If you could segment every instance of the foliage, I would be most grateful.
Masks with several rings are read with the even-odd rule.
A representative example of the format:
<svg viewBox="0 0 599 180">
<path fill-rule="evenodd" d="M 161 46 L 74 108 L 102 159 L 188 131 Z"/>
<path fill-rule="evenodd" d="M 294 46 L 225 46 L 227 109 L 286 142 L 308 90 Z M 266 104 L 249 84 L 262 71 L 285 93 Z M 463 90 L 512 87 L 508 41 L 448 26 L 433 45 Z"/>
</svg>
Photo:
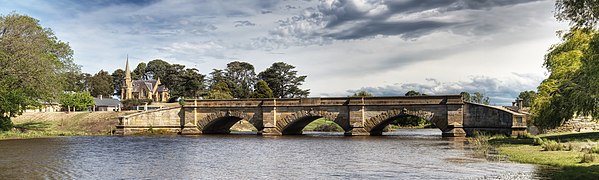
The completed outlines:
<svg viewBox="0 0 599 180">
<path fill-rule="evenodd" d="M 125 71 L 121 69 L 117 69 L 110 75 L 112 76 L 112 80 L 114 87 L 114 95 L 118 96 L 120 97 L 122 93 L 122 89 L 123 83 L 125 76 Z"/>
<path fill-rule="evenodd" d="M 466 92 L 461 92 L 460 94 L 462 97 L 464 101 L 469 102 L 488 105 L 490 104 L 490 99 L 483 94 L 479 92 L 475 92 L 472 96 L 470 93 Z"/>
<path fill-rule="evenodd" d="M 146 65 L 145 71 L 145 75 L 149 78 L 147 79 L 156 79 L 160 78 L 160 79 L 164 80 L 168 74 L 168 70 L 171 65 L 167 62 L 160 59 L 156 59 L 151 61 Z"/>
<path fill-rule="evenodd" d="M 94 104 L 94 100 L 92 96 L 91 96 L 89 92 L 80 92 L 82 93 L 74 92 L 67 92 L 62 94 L 59 102 L 63 108 L 73 108 L 76 110 L 86 110 L 86 109 Z"/>
<path fill-rule="evenodd" d="M 225 83 L 221 81 L 221 82 L 216 83 L 212 89 L 209 92 L 207 99 L 233 99 L 232 93 Z"/>
<path fill-rule="evenodd" d="M 146 74 L 146 69 L 147 65 L 143 62 L 140 62 L 137 66 L 133 71 L 131 75 L 131 78 L 134 80 L 149 80 L 147 75 Z"/>
<path fill-rule="evenodd" d="M 296 67 L 282 62 L 275 62 L 268 68 L 262 72 L 258 73 L 258 78 L 267 82 L 269 87 L 273 90 L 274 97 L 279 98 L 288 98 L 307 97 L 309 94 L 309 89 L 299 89 L 305 80 L 306 76 L 297 76 L 297 71 L 293 70 Z"/>
<path fill-rule="evenodd" d="M 128 99 L 126 100 L 121 101 L 121 102 L 126 109 L 133 109 L 135 106 L 139 106 L 146 105 L 146 102 L 149 105 L 151 105 L 153 101 L 150 99 Z"/>
<path fill-rule="evenodd" d="M 7 119 L 19 115 L 27 105 L 37 104 L 38 100 L 49 100 L 57 98 L 65 85 L 65 81 L 67 78 L 64 74 L 69 71 L 77 70 L 78 67 L 73 63 L 72 56 L 73 52 L 67 43 L 60 41 L 49 28 L 42 28 L 37 20 L 28 16 L 13 13 L 5 16 L 0 16 L 0 109 L 0 117 L 4 123 L 2 129 L 12 123 L 6 123 Z"/>
<path fill-rule="evenodd" d="M 224 81 L 228 86 L 231 91 L 234 98 L 249 98 L 252 93 L 253 86 L 256 82 L 256 75 L 254 70 L 254 66 L 246 62 L 234 61 L 227 64 L 227 68 L 225 69 L 224 74 L 226 81 Z"/>
<path fill-rule="evenodd" d="M 593 0 L 557 0 L 555 4 L 555 16 L 558 20 L 563 21 L 570 21 L 570 25 L 572 25 L 574 29 L 583 28 L 594 28 L 599 20 L 599 1 Z"/>
<path fill-rule="evenodd" d="M 109 97 L 114 94 L 114 90 L 113 77 L 109 75 L 107 71 L 100 70 L 100 71 L 90 78 L 88 78 L 88 82 L 90 87 L 89 91 L 93 97 L 103 96 L 105 97 Z"/>
<path fill-rule="evenodd" d="M 204 81 L 205 75 L 200 74 L 197 69 L 193 68 L 190 69 L 186 69 L 178 75 L 177 81 L 172 89 L 173 93 L 172 95 L 175 96 L 194 98 L 200 97 L 206 94 L 204 90 L 205 89 L 204 85 Z"/>
<path fill-rule="evenodd" d="M 7 131 L 12 129 L 13 128 L 13 124 L 10 118 L 11 117 L 7 117 L 1 116 L 0 119 L 0 132 L 3 131 Z"/>
<path fill-rule="evenodd" d="M 589 114 L 593 113 L 595 104 L 594 100 L 598 97 L 599 93 L 592 93 L 594 82 L 587 82 L 592 79 L 599 74 L 599 73 L 594 73 L 592 69 L 581 70 L 583 66 L 583 61 L 594 54 L 589 54 L 589 46 L 596 35 L 595 31 L 585 30 L 575 30 L 563 36 L 564 42 L 552 46 L 549 53 L 545 57 L 544 65 L 550 74 L 548 78 L 541 82 L 538 88 L 538 94 L 533 103 L 532 115 L 534 124 L 542 128 L 552 128 L 557 127 L 577 113 L 582 114 Z M 585 89 L 587 87 L 592 89 Z"/>
<path fill-rule="evenodd" d="M 252 93 L 250 97 L 253 98 L 272 98 L 274 97 L 273 92 L 268 86 L 268 84 L 263 80 L 259 80 L 254 87 L 255 87 L 255 89 L 253 93 Z"/>
<path fill-rule="evenodd" d="M 362 90 L 358 92 L 353 94 L 352 97 L 373 97 L 374 95 L 364 90 Z"/>
<path fill-rule="evenodd" d="M 391 122 L 391 124 L 392 124 L 405 127 L 421 127 L 432 124 L 425 119 L 420 117 L 414 116 L 401 116 Z"/>
<path fill-rule="evenodd" d="M 547 141 L 543 141 L 542 145 L 541 145 L 545 151 L 560 151 L 564 149 L 565 148 L 562 144 L 557 142 L 558 141 L 550 140 L 545 140 Z"/>
<path fill-rule="evenodd" d="M 407 96 L 422 96 L 427 95 L 413 90 L 411 90 L 409 91 L 404 95 Z"/>
<path fill-rule="evenodd" d="M 460 95 L 461 95 L 463 100 L 467 102 L 470 101 L 471 97 L 470 93 L 466 92 L 461 92 Z"/>
<path fill-rule="evenodd" d="M 531 107 L 533 103 L 535 98 L 536 98 L 537 94 L 535 91 L 523 91 L 522 93 L 521 91 L 518 97 L 518 98 L 522 100 L 522 106 L 525 107 Z"/>
</svg>

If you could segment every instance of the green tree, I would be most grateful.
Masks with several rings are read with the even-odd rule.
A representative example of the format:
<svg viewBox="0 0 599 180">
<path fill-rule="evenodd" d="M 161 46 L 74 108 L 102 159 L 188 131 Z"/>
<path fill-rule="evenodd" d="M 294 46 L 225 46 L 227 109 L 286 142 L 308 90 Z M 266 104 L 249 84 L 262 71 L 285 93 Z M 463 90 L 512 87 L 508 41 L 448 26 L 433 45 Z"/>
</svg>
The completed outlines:
<svg viewBox="0 0 599 180">
<path fill-rule="evenodd" d="M 460 94 L 462 97 L 463 101 L 467 102 L 471 102 L 471 97 L 470 93 L 466 92 L 461 92 Z"/>
<path fill-rule="evenodd" d="M 599 1 L 595 0 L 557 0 L 555 4 L 555 16 L 558 20 L 563 21 L 570 21 L 570 25 L 575 29 L 582 28 L 594 28 L 599 20 Z"/>
<path fill-rule="evenodd" d="M 286 98 L 307 97 L 309 94 L 309 89 L 301 89 L 299 88 L 305 80 L 306 76 L 297 76 L 297 71 L 293 70 L 296 67 L 282 62 L 275 62 L 268 68 L 264 71 L 258 74 L 258 78 L 267 82 L 269 87 L 273 90 L 274 96 L 278 98 Z"/>
<path fill-rule="evenodd" d="M 374 96 L 374 95 L 364 90 L 362 90 L 358 92 L 353 94 L 352 97 L 370 97 Z"/>
<path fill-rule="evenodd" d="M 38 20 L 28 16 L 13 13 L 5 16 L 0 16 L 0 102 L 0 130 L 5 130 L 11 128 L 10 118 L 21 114 L 26 106 L 34 104 L 40 100 L 50 100 L 57 99 L 64 86 L 66 78 L 61 78 L 61 74 L 73 69 L 74 65 L 72 58 L 73 53 L 68 44 L 59 40 L 53 33 L 51 29 L 40 26 Z"/>
<path fill-rule="evenodd" d="M 92 96 L 97 97 L 101 95 L 105 97 L 109 97 L 114 94 L 113 76 L 109 75 L 107 71 L 100 70 L 100 71 L 93 76 L 89 79 L 90 88 L 90 92 Z"/>
<path fill-rule="evenodd" d="M 149 80 L 148 76 L 146 74 L 146 69 L 147 65 L 143 62 L 140 62 L 134 70 L 131 75 L 133 80 Z"/>
<path fill-rule="evenodd" d="M 114 95 L 121 97 L 123 83 L 125 76 L 125 71 L 121 69 L 117 69 L 111 74 L 112 78 L 112 82 L 114 86 Z"/>
<path fill-rule="evenodd" d="M 251 95 L 251 98 L 272 98 L 274 97 L 273 92 L 268 86 L 268 84 L 263 80 L 258 80 L 255 86 L 255 90 L 254 91 Z"/>
<path fill-rule="evenodd" d="M 519 94 L 518 98 L 522 100 L 522 106 L 525 107 L 531 107 L 537 94 L 535 91 L 524 91 Z"/>
<path fill-rule="evenodd" d="M 213 69 L 213 71 L 208 75 L 210 75 L 209 82 L 209 88 L 211 89 L 219 82 L 226 82 L 226 77 L 225 79 L 224 71 L 222 70 L 217 69 Z"/>
<path fill-rule="evenodd" d="M 161 79 L 165 79 L 165 78 L 168 74 L 169 69 L 171 65 L 167 62 L 160 59 L 156 59 L 151 61 L 146 65 L 145 72 L 146 77 L 147 75 L 147 79 L 156 79 L 160 78 Z"/>
<path fill-rule="evenodd" d="M 94 104 L 94 100 L 90 93 L 88 92 L 80 92 L 82 93 L 74 92 L 66 92 L 61 95 L 60 101 L 59 101 L 62 107 L 67 109 L 70 113 L 71 109 L 78 110 L 78 111 L 85 110 Z"/>
<path fill-rule="evenodd" d="M 408 91 L 405 95 L 406 96 L 422 96 L 426 94 L 420 94 L 422 93 L 412 90 Z"/>
<path fill-rule="evenodd" d="M 538 88 L 538 94 L 533 103 L 532 111 L 534 124 L 542 128 L 553 128 L 560 125 L 578 112 L 583 114 L 594 111 L 594 96 L 585 86 L 591 85 L 595 82 L 584 82 L 591 80 L 593 70 L 588 70 L 587 75 L 581 73 L 581 69 L 583 65 L 583 59 L 587 59 L 586 57 L 593 56 L 593 54 L 587 54 L 591 45 L 591 41 L 596 35 L 595 31 L 580 29 L 566 34 L 562 37 L 563 42 L 552 46 L 549 52 L 545 57 L 544 65 L 550 74 L 548 78 L 541 82 Z"/>
<path fill-rule="evenodd" d="M 471 97 L 471 101 L 470 102 L 481 104 L 489 105 L 490 104 L 490 100 L 489 97 L 483 96 L 485 95 L 479 92 L 475 92 Z"/>
<path fill-rule="evenodd" d="M 233 99 L 232 93 L 231 92 L 226 83 L 222 82 L 219 82 L 214 85 L 214 86 L 209 92 L 207 99 Z"/>
<path fill-rule="evenodd" d="M 189 69 L 185 69 L 185 71 L 179 75 L 177 85 L 175 89 L 176 91 L 175 97 L 176 96 L 194 98 L 200 97 L 205 95 L 206 94 L 204 89 L 205 89 L 204 81 L 205 75 L 200 74 L 197 69 L 193 68 Z"/>
<path fill-rule="evenodd" d="M 254 66 L 246 62 L 235 61 L 228 63 L 224 73 L 225 77 L 227 80 L 226 82 L 229 88 L 232 92 L 233 97 L 238 98 L 249 98 L 252 93 L 253 86 L 256 82 L 256 75 L 254 70 Z"/>
</svg>

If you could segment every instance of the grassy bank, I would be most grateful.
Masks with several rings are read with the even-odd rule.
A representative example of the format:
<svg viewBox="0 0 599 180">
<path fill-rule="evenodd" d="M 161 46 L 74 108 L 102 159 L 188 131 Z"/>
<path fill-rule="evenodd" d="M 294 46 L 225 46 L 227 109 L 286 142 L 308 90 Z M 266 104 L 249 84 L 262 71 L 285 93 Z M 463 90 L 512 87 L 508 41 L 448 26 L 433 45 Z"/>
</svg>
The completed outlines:
<svg viewBox="0 0 599 180">
<path fill-rule="evenodd" d="M 336 132 L 343 132 L 343 127 L 342 129 L 339 125 L 332 121 L 328 120 L 324 118 L 320 118 L 316 120 L 315 120 L 309 124 L 304 127 L 303 131 L 317 131 L 317 128 L 323 126 L 332 126 L 336 127 Z"/>
<path fill-rule="evenodd" d="M 115 127 L 118 122 L 117 117 L 133 113 L 131 110 L 130 112 L 73 112 L 69 113 L 61 112 L 31 113 L 25 113 L 22 115 L 12 119 L 15 126 L 13 130 L 5 132 L 0 132 L 0 139 L 12 139 L 35 138 L 42 137 L 65 136 L 98 135 L 109 135 Z"/>
<path fill-rule="evenodd" d="M 494 151 L 514 162 L 544 165 L 537 172 L 538 176 L 554 179 L 593 179 L 599 176 L 599 132 L 591 132 L 589 133 L 544 134 L 546 135 L 532 136 L 511 137 L 497 136 L 479 136 L 471 139 L 470 142 L 475 145 L 476 154 L 488 154 Z"/>
</svg>

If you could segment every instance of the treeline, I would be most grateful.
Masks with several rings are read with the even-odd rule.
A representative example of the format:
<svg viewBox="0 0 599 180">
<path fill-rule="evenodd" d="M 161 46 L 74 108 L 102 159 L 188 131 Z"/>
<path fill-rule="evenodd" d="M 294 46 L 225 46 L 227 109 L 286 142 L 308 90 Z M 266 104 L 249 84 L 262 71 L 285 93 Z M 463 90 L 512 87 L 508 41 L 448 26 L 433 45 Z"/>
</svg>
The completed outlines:
<svg viewBox="0 0 599 180">
<path fill-rule="evenodd" d="M 490 104 L 490 98 L 486 96 L 482 93 L 478 92 L 474 92 L 472 96 L 469 92 L 461 92 L 460 94 L 462 97 L 464 101 L 469 102 L 488 105 Z M 370 97 L 374 96 L 373 94 L 368 92 L 364 90 L 360 90 L 362 91 L 357 92 L 352 95 L 354 97 Z M 414 90 L 410 90 L 403 95 L 406 96 L 426 96 L 428 95 Z"/>
<path fill-rule="evenodd" d="M 304 83 L 306 76 L 299 76 L 294 66 L 281 62 L 274 63 L 267 69 L 257 74 L 253 65 L 247 62 L 234 61 L 227 64 L 226 69 L 215 69 L 207 75 L 202 74 L 195 68 L 187 68 L 183 65 L 177 64 L 171 64 L 163 60 L 157 59 L 146 63 L 142 62 L 138 64 L 131 74 L 133 80 L 146 80 L 159 79 L 164 86 L 170 90 L 172 101 L 178 98 L 232 99 L 236 98 L 240 99 L 247 98 L 280 98 L 307 97 L 309 94 L 309 89 L 301 89 L 300 86 Z M 125 72 L 123 69 L 117 69 L 111 74 L 102 70 L 93 76 L 84 73 L 77 77 L 77 88 L 90 91 L 93 96 L 103 95 L 108 96 L 113 95 L 120 96 L 121 94 Z"/>
</svg>

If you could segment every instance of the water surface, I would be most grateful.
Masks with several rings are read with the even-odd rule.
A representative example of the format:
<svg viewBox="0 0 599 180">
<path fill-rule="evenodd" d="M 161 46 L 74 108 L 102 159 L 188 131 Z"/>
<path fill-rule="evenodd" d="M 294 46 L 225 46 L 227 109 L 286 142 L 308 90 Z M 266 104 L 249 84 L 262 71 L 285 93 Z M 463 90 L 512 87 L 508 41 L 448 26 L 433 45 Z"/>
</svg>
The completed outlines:
<svg viewBox="0 0 599 180">
<path fill-rule="evenodd" d="M 363 136 L 345 137 L 335 133 L 307 133 L 302 136 L 279 136 L 273 137 L 250 135 L 208 135 L 188 137 L 180 136 L 72 137 L 0 141 L 0 179 L 157 179 L 244 179 L 257 178 L 280 179 L 497 179 L 534 179 L 535 166 L 531 165 L 503 162 L 492 162 L 470 157 L 470 152 L 461 140 L 449 140 L 440 137 L 440 131 L 436 129 L 413 130 L 408 129 L 389 133 L 378 137 Z"/>
</svg>

